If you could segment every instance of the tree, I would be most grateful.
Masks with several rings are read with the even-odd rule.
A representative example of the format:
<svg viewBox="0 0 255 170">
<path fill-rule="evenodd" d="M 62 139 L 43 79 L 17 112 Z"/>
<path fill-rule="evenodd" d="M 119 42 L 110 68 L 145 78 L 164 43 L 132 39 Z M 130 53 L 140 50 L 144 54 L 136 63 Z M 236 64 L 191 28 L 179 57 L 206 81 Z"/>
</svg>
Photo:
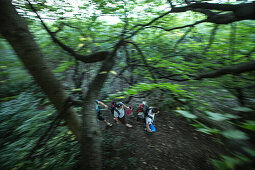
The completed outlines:
<svg viewBox="0 0 255 170">
<path fill-rule="evenodd" d="M 73 29 L 82 34 L 82 38 L 86 38 L 80 28 L 73 25 L 71 21 L 65 23 L 60 19 L 55 23 L 48 24 L 43 21 L 36 8 L 51 9 L 45 2 L 31 3 L 27 1 L 29 5 L 53 41 L 77 61 L 92 63 L 102 61 L 102 65 L 94 79 L 90 83 L 82 101 L 78 101 L 79 105 L 84 105 L 83 109 L 82 124 L 79 117 L 70 106 L 74 101 L 69 100 L 61 85 L 50 71 L 48 66 L 44 60 L 43 54 L 30 33 L 25 20 L 20 17 L 10 1 L 1 0 L 0 14 L 0 31 L 4 38 L 9 42 L 33 77 L 65 120 L 68 126 L 82 144 L 82 153 L 84 161 L 83 169 L 93 168 L 101 169 L 99 128 L 95 125 L 96 119 L 93 109 L 95 100 L 104 84 L 107 80 L 107 76 L 114 66 L 116 59 L 120 63 L 117 67 L 119 77 L 123 79 L 131 85 L 130 89 L 116 95 L 129 95 L 133 98 L 142 91 L 148 91 L 148 95 L 154 89 L 161 89 L 163 94 L 174 100 L 173 106 L 187 105 L 190 112 L 201 100 L 196 98 L 187 84 L 180 85 L 174 83 L 179 82 L 188 82 L 195 88 L 201 85 L 208 86 L 203 80 L 207 78 L 218 78 L 212 80 L 218 87 L 223 86 L 234 93 L 244 106 L 242 91 L 246 82 L 251 82 L 251 78 L 255 69 L 254 64 L 253 48 L 248 47 L 244 42 L 238 44 L 244 48 L 245 52 L 239 51 L 235 48 L 237 43 L 235 23 L 246 20 L 254 20 L 254 9 L 255 3 L 227 4 L 200 2 L 190 2 L 186 1 L 181 3 L 168 1 L 170 5 L 165 12 L 150 7 L 160 7 L 166 3 L 162 1 L 156 2 L 150 0 L 136 2 L 116 1 L 97 1 L 89 2 L 83 7 L 86 11 L 90 6 L 104 14 L 114 13 L 123 20 L 115 26 L 106 26 L 102 32 L 114 32 L 114 37 L 111 33 L 109 39 L 113 48 L 106 48 L 100 51 L 95 47 L 91 48 L 92 53 L 85 55 L 79 53 L 59 34 L 64 30 L 63 26 Z M 149 3 L 153 4 L 145 10 L 141 10 L 134 18 L 131 14 L 136 4 L 144 5 Z M 191 10 L 194 17 L 187 19 L 175 17 L 177 13 L 187 13 Z M 231 24 L 230 40 L 222 39 L 229 33 L 227 24 Z M 92 27 L 97 37 L 101 38 L 98 30 Z M 240 83 L 234 75 L 244 76 Z M 94 15 L 88 20 L 94 22 L 98 16 Z M 228 83 L 234 80 L 238 83 L 232 87 Z M 249 28 L 249 21 L 240 23 Z M 139 81 L 148 83 L 146 84 L 133 84 Z M 246 37 L 247 42 L 251 42 L 252 37 Z M 79 49 L 86 48 L 82 43 Z M 229 41 L 231 46 L 225 46 Z M 212 30 L 209 35 L 207 29 Z"/>
<path fill-rule="evenodd" d="M 43 90 L 49 98 L 59 112 L 62 110 L 64 105 L 67 98 L 60 84 L 56 79 L 47 66 L 46 62 L 44 61 L 42 53 L 35 42 L 32 35 L 29 31 L 27 26 L 25 22 L 17 13 L 10 1 L 1 1 L 1 28 L 1 34 L 7 39 L 14 49 L 24 64 L 27 69 L 30 73 L 35 79 L 38 84 Z M 68 125 L 70 129 L 72 129 L 78 140 L 81 140 L 81 123 L 79 119 L 75 114 L 71 108 L 66 111 L 64 118 Z"/>
</svg>

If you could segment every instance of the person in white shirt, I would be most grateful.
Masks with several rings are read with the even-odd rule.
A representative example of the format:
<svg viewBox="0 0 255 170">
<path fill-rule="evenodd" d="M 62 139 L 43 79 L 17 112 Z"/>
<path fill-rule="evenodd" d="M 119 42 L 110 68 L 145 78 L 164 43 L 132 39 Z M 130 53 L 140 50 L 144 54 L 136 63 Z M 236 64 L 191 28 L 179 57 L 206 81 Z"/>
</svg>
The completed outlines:
<svg viewBox="0 0 255 170">
<path fill-rule="evenodd" d="M 156 132 L 156 129 L 153 124 L 154 120 L 155 114 L 158 114 L 159 113 L 159 109 L 157 108 L 150 108 L 146 117 L 145 118 L 146 127 L 145 131 L 146 130 L 149 132 Z"/>
<path fill-rule="evenodd" d="M 125 112 L 124 107 L 126 108 L 128 107 L 121 102 L 120 102 L 118 103 L 117 103 L 115 108 L 114 109 L 114 118 L 117 124 L 119 124 L 119 121 L 124 124 L 124 125 L 128 127 L 132 127 L 132 125 L 128 124 L 125 119 Z"/>
</svg>

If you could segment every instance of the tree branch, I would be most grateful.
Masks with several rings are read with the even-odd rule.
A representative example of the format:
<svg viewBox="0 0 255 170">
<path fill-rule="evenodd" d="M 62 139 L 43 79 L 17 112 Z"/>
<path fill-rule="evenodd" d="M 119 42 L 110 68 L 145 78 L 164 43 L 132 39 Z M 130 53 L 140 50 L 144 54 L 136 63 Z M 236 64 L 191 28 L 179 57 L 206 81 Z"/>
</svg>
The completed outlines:
<svg viewBox="0 0 255 170">
<path fill-rule="evenodd" d="M 195 2 L 197 3 L 192 3 L 185 6 L 172 8 L 171 10 L 155 18 L 149 22 L 145 24 L 139 24 L 133 27 L 131 30 L 137 28 L 135 27 L 139 27 L 138 29 L 132 32 L 130 36 L 126 37 L 127 39 L 132 37 L 145 28 L 145 27 L 150 25 L 156 21 L 171 13 L 176 13 L 190 11 L 199 12 L 206 15 L 207 19 L 201 21 L 206 22 L 209 22 L 217 24 L 226 24 L 242 20 L 254 20 L 255 18 L 255 2 L 250 3 L 236 4 L 238 5 L 230 4 L 220 4 L 200 2 Z M 216 10 L 228 12 L 229 11 L 231 12 L 222 14 L 210 11 L 211 10 Z M 193 25 L 191 23 L 191 25 L 173 28 L 174 29 L 165 29 L 168 31 L 175 29 L 178 29 L 188 27 Z M 197 23 L 198 24 L 203 22 L 199 21 Z M 163 29 L 162 26 L 161 29 Z"/>
<path fill-rule="evenodd" d="M 192 24 L 189 24 L 184 26 L 176 27 L 168 29 L 163 27 L 157 26 L 149 26 L 144 28 L 144 29 L 149 28 L 157 28 L 162 29 L 166 31 L 171 31 L 176 29 L 180 29 L 188 27 L 192 27 L 196 25 L 207 21 L 207 19 L 199 21 L 198 21 Z"/>
<path fill-rule="evenodd" d="M 250 61 L 252 62 L 248 62 L 239 64 L 229 67 L 223 68 L 218 70 L 203 74 L 200 75 L 195 78 L 196 80 L 200 80 L 204 78 L 213 78 L 223 76 L 221 75 L 232 74 L 237 75 L 243 73 L 253 71 L 255 70 L 255 61 Z"/>
<path fill-rule="evenodd" d="M 32 4 L 31 4 L 29 0 L 26 1 L 30 4 L 29 5 L 33 11 L 33 13 L 34 11 L 41 22 L 43 26 L 50 36 L 54 42 L 60 46 L 63 50 L 67 51 L 67 52 L 78 60 L 82 61 L 86 63 L 91 63 L 95 62 L 102 61 L 111 53 L 107 51 L 98 52 L 93 54 L 88 55 L 84 55 L 78 54 L 71 48 L 67 46 L 59 40 L 57 38 L 54 33 L 50 31 L 50 30 L 43 21 Z"/>
</svg>

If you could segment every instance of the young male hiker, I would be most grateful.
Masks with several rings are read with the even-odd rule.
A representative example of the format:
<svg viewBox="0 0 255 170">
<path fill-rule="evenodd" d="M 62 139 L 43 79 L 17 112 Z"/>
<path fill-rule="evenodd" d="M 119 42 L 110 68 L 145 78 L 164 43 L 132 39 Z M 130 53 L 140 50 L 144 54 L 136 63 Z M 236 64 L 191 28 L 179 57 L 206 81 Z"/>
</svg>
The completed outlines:
<svg viewBox="0 0 255 170">
<path fill-rule="evenodd" d="M 107 126 L 112 126 L 112 124 L 105 120 L 105 119 L 101 113 L 99 108 L 99 104 L 105 106 L 103 107 L 107 108 L 109 107 L 102 102 L 98 100 L 96 100 L 96 104 L 97 118 L 99 120 L 105 122 Z"/>
<path fill-rule="evenodd" d="M 148 113 L 145 117 L 145 123 L 146 127 L 145 131 L 146 130 L 149 132 L 156 132 L 156 129 L 153 124 L 154 120 L 155 114 L 158 114 L 159 113 L 159 109 L 157 108 L 149 108 L 148 111 Z"/>
<path fill-rule="evenodd" d="M 128 124 L 125 119 L 125 114 L 124 107 L 126 108 L 128 107 L 121 102 L 120 102 L 118 103 L 117 103 L 115 108 L 114 109 L 114 119 L 118 125 L 119 123 L 119 121 L 125 125 L 127 127 L 132 127 L 132 125 Z"/>
</svg>

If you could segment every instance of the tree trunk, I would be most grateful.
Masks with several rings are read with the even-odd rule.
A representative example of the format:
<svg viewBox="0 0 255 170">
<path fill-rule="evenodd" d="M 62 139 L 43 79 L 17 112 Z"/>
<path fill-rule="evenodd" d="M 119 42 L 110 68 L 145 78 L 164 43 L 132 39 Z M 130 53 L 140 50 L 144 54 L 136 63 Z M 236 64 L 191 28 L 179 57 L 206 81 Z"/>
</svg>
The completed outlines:
<svg viewBox="0 0 255 170">
<path fill-rule="evenodd" d="M 114 57 L 116 56 L 116 52 L 119 47 L 121 43 L 117 44 L 114 50 L 104 61 L 97 75 L 90 84 L 89 87 L 88 91 L 85 97 L 83 112 L 83 125 L 82 148 L 82 169 L 93 169 L 98 170 L 102 169 L 101 150 L 101 138 L 100 131 L 96 118 L 96 112 L 95 108 L 96 100 L 100 91 L 104 84 L 110 71 L 114 65 Z"/>
<path fill-rule="evenodd" d="M 24 19 L 20 17 L 12 4 L 10 0 L 0 0 L 0 32 L 5 39 L 9 42 L 27 69 L 50 100 L 58 111 L 61 111 L 66 101 L 67 97 L 62 87 L 48 67 L 46 63 L 43 58 L 43 55 L 30 32 Z M 65 112 L 63 116 L 68 126 L 75 135 L 78 141 L 81 141 L 81 136 L 82 126 L 80 118 L 75 114 L 72 107 Z"/>
</svg>

